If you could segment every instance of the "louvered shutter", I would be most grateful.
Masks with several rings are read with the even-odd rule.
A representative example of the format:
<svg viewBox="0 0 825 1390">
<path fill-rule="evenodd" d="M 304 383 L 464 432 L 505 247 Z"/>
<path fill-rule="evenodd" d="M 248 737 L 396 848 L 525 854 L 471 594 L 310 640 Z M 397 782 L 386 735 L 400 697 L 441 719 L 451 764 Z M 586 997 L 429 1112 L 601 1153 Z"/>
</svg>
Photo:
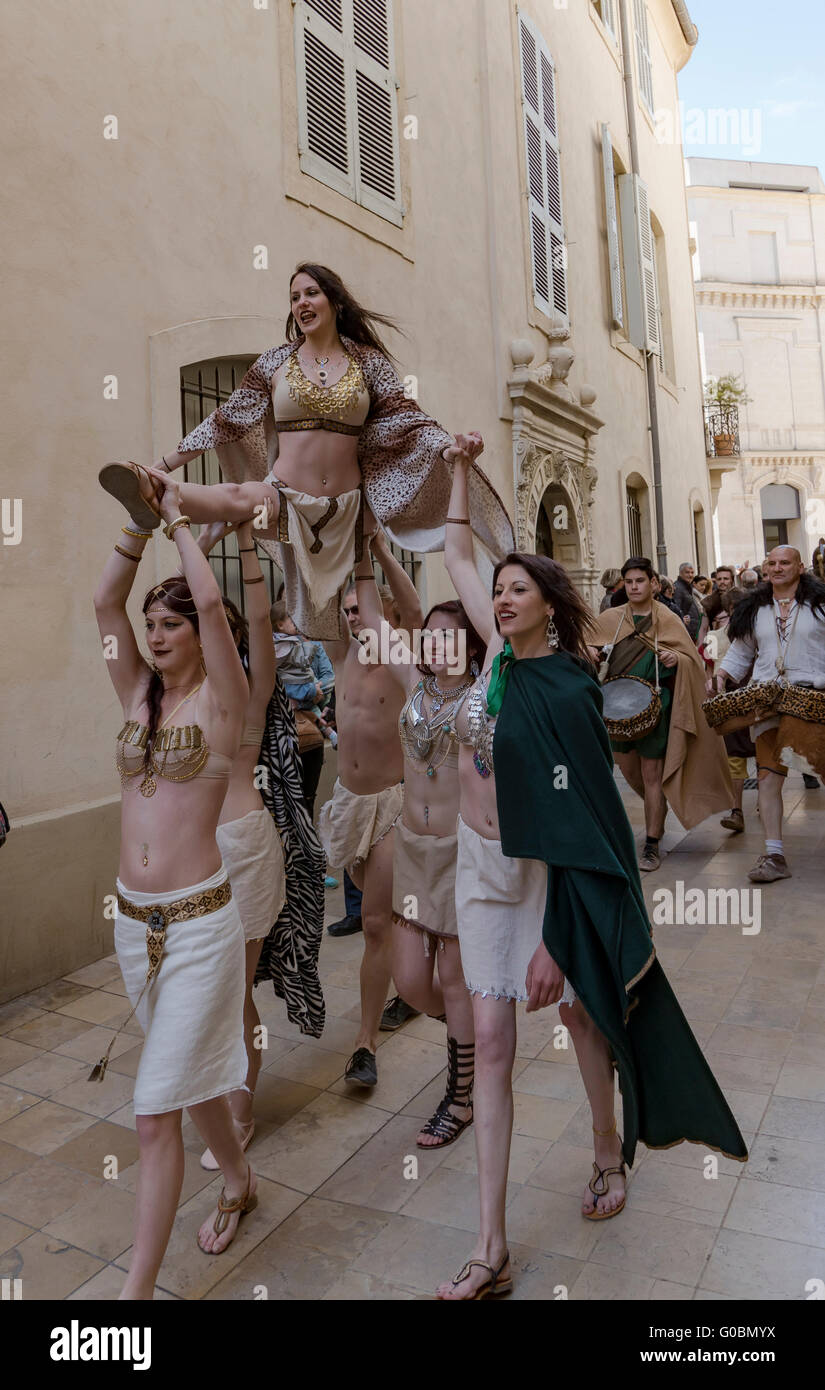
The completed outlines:
<svg viewBox="0 0 825 1390">
<path fill-rule="evenodd" d="M 645 0 L 633 0 L 635 37 L 636 41 L 637 73 L 641 97 L 652 114 L 654 107 L 652 68 L 650 53 L 647 8 Z"/>
<path fill-rule="evenodd" d="M 660 342 L 654 237 L 651 225 L 647 187 L 638 175 L 626 174 L 618 178 L 624 254 L 625 284 L 627 295 L 627 330 L 630 341 L 638 348 L 655 353 L 660 353 Z"/>
<path fill-rule="evenodd" d="M 396 224 L 402 224 L 398 147 L 397 103 L 392 34 L 392 0 L 296 0 L 296 59 L 299 101 L 299 147 L 302 170 Z"/>
<path fill-rule="evenodd" d="M 355 70 L 358 201 L 377 212 L 385 215 L 390 204 L 397 207 L 399 196 L 398 143 L 396 85 L 393 74 L 390 0 L 352 0 Z"/>
<path fill-rule="evenodd" d="M 661 348 L 659 326 L 658 300 L 655 255 L 655 240 L 650 218 L 649 202 L 647 186 L 641 178 L 636 176 L 637 196 L 636 202 L 639 233 L 639 243 L 641 251 L 642 295 L 646 350 L 659 354 Z"/>
<path fill-rule="evenodd" d="M 618 33 L 615 10 L 615 0 L 599 0 L 598 9 L 602 22 L 616 41 L 618 38 Z"/>
<path fill-rule="evenodd" d="M 612 322 L 614 329 L 623 325 L 623 309 L 621 263 L 614 176 L 613 154 L 608 125 L 602 124 L 601 129 L 603 172 L 608 248 Z"/>
<path fill-rule="evenodd" d="M 565 252 L 560 161 L 555 90 L 555 71 L 551 56 L 539 32 L 528 18 L 520 13 L 519 20 L 522 95 L 528 192 L 533 293 L 536 306 L 550 316 L 568 318 Z"/>
</svg>

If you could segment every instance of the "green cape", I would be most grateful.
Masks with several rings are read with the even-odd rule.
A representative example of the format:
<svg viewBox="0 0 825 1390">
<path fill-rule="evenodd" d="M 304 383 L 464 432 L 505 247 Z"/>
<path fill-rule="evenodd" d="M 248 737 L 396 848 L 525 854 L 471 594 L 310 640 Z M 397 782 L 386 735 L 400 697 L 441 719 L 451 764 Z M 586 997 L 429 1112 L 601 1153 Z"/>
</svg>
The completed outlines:
<svg viewBox="0 0 825 1390">
<path fill-rule="evenodd" d="M 742 1135 L 656 958 L 641 885 L 632 831 L 614 777 L 610 742 L 602 717 L 602 689 L 577 660 L 565 652 L 513 662 L 494 738 L 494 760 L 502 849 L 510 857 L 542 860 L 548 865 L 548 887 L 543 929 L 544 943 L 613 1050 L 623 1098 L 625 1160 L 632 1164 L 637 1140 L 657 1149 L 688 1140 L 744 1161 L 748 1154 Z"/>
</svg>

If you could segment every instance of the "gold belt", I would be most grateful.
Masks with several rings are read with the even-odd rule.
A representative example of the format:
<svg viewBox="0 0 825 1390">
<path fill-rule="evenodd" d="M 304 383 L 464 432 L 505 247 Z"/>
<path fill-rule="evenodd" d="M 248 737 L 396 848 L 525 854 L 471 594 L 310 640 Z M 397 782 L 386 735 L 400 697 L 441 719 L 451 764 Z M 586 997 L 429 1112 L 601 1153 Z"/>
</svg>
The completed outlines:
<svg viewBox="0 0 825 1390">
<path fill-rule="evenodd" d="M 154 930 L 164 930 L 169 923 L 193 920 L 222 908 L 232 899 L 231 883 L 227 879 L 217 887 L 179 899 L 171 903 L 137 906 L 117 892 L 117 909 L 124 915 L 147 924 Z"/>
<path fill-rule="evenodd" d="M 276 432 L 286 432 L 319 429 L 354 436 L 360 435 L 363 426 L 350 424 L 332 419 L 313 417 L 295 420 L 283 420 L 275 422 Z"/>
<path fill-rule="evenodd" d="M 150 904 L 141 907 L 130 902 L 117 891 L 116 899 L 119 912 L 123 915 L 146 924 L 146 937 L 148 964 L 146 979 L 133 1009 L 114 1034 L 104 1054 L 95 1065 L 87 1080 L 103 1082 L 113 1045 L 125 1026 L 134 1015 L 147 990 L 158 973 L 163 955 L 167 926 L 172 923 L 190 921 L 209 914 L 225 906 L 232 898 L 231 882 L 227 879 L 217 887 L 187 896 L 167 904 Z"/>
</svg>

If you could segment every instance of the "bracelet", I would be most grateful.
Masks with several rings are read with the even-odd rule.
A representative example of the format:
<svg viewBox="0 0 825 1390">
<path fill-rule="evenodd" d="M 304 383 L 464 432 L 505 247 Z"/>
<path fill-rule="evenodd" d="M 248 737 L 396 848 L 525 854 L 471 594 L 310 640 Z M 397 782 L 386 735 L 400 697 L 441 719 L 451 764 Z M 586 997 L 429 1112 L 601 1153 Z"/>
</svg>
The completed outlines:
<svg viewBox="0 0 825 1390">
<path fill-rule="evenodd" d="M 164 467 L 165 471 L 169 474 L 173 470 L 170 470 L 165 456 L 162 456 L 161 461 Z"/>
<path fill-rule="evenodd" d="M 243 578 L 243 584 L 248 586 L 260 582 L 264 582 L 265 576 L 262 574 L 254 578 L 250 579 Z"/>
<path fill-rule="evenodd" d="M 187 516 L 181 515 L 170 523 L 164 526 L 164 532 L 168 539 L 172 539 L 176 529 L 183 525 L 188 528 L 191 524 L 191 519 Z"/>
<path fill-rule="evenodd" d="M 354 576 L 354 582 L 364 582 L 372 580 L 373 582 L 377 582 L 374 573 L 372 573 L 365 575 L 358 575 L 357 572 Z"/>
<path fill-rule="evenodd" d="M 141 555 L 137 555 L 123 548 L 119 545 L 115 543 L 114 548 L 116 552 L 125 558 L 129 559 L 138 564 L 142 557 Z"/>
<path fill-rule="evenodd" d="M 254 545 L 253 547 L 244 548 L 238 547 L 238 553 L 242 554 L 245 553 L 255 553 L 255 549 Z"/>
<path fill-rule="evenodd" d="M 469 525 L 472 525 L 468 518 L 459 518 L 447 516 L 446 519 L 446 523 Z"/>
<path fill-rule="evenodd" d="M 152 531 L 136 530 L 126 526 L 122 526 L 121 530 L 123 534 L 136 538 L 146 540 L 152 535 Z"/>
</svg>

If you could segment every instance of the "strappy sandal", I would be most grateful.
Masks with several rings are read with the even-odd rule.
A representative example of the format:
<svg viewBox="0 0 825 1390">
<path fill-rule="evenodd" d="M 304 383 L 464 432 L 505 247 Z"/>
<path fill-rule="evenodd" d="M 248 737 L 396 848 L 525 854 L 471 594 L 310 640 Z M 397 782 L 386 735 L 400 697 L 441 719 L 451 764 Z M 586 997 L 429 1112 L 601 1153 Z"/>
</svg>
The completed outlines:
<svg viewBox="0 0 825 1390">
<path fill-rule="evenodd" d="M 511 1276 L 501 1281 L 499 1276 L 509 1259 L 509 1250 L 505 1255 L 497 1270 L 493 1269 L 492 1265 L 479 1259 L 472 1259 L 468 1261 L 451 1281 L 452 1285 L 456 1286 L 468 1278 L 472 1267 L 477 1266 L 489 1271 L 490 1277 L 484 1284 L 480 1285 L 471 1297 L 463 1301 L 477 1301 L 489 1297 L 497 1297 L 509 1294 L 512 1290 L 513 1284 Z"/>
<path fill-rule="evenodd" d="M 213 1224 L 213 1230 L 216 1235 L 221 1235 L 228 1225 L 229 1215 L 239 1212 L 239 1224 L 242 1217 L 255 1209 L 259 1203 L 257 1193 L 250 1194 L 252 1175 L 251 1167 L 249 1165 L 247 1187 L 243 1195 L 231 1202 L 226 1201 L 225 1187 L 221 1192 L 218 1202 L 218 1211 Z M 218 1251 L 211 1250 L 203 1252 L 210 1254 L 221 1254 L 224 1250 Z"/>
<path fill-rule="evenodd" d="M 201 1157 L 200 1162 L 202 1168 L 208 1171 L 218 1171 L 221 1167 L 208 1147 Z M 255 1121 L 253 1117 L 248 1123 L 239 1125 L 242 1130 L 248 1130 L 248 1132 L 240 1142 L 242 1151 L 245 1152 L 251 1142 L 255 1132 Z"/>
<path fill-rule="evenodd" d="M 433 1116 L 422 1127 L 420 1133 L 430 1135 L 440 1142 L 433 1144 L 421 1143 L 420 1138 L 416 1141 L 418 1148 L 433 1150 L 453 1144 L 473 1122 L 472 1105 L 472 1095 L 474 1076 L 474 1043 L 459 1044 L 455 1038 L 448 1036 L 448 1068 L 447 1089 Z M 450 1105 L 469 1108 L 471 1112 L 467 1119 L 461 1120 L 451 1112 Z"/>
<path fill-rule="evenodd" d="M 125 507 L 134 522 L 145 529 L 155 529 L 160 525 L 161 515 L 155 501 L 143 495 L 140 488 L 140 474 L 145 473 L 155 491 L 157 486 L 145 467 L 131 462 L 112 462 L 103 466 L 98 475 L 101 486 Z"/>
<path fill-rule="evenodd" d="M 596 1200 L 610 1194 L 610 1175 L 621 1175 L 626 1182 L 626 1169 L 624 1160 L 617 1166 L 600 1169 L 594 1160 L 593 1165 L 594 1173 L 587 1186 Z M 581 1212 L 584 1218 L 591 1221 L 599 1221 L 613 1218 L 623 1210 L 626 1200 L 626 1193 L 617 1207 L 610 1211 L 599 1211 L 596 1203 L 591 1212 Z M 593 1133 L 603 1137 L 612 1135 L 616 1130 L 616 1122 L 615 1117 L 611 1128 L 606 1131 L 599 1131 L 593 1128 Z"/>
</svg>

